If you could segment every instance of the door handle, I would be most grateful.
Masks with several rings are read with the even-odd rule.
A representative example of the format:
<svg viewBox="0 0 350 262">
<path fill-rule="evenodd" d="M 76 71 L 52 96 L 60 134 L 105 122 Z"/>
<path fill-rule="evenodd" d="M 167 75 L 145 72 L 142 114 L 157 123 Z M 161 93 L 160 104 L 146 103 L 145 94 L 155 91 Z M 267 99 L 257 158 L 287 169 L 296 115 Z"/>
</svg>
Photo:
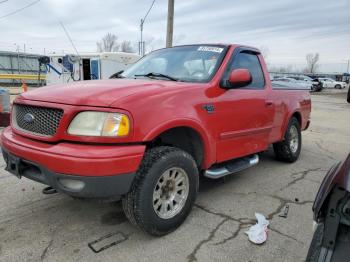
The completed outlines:
<svg viewBox="0 0 350 262">
<path fill-rule="evenodd" d="M 266 107 L 270 107 L 273 106 L 273 102 L 271 101 L 266 101 L 265 103 Z"/>
</svg>

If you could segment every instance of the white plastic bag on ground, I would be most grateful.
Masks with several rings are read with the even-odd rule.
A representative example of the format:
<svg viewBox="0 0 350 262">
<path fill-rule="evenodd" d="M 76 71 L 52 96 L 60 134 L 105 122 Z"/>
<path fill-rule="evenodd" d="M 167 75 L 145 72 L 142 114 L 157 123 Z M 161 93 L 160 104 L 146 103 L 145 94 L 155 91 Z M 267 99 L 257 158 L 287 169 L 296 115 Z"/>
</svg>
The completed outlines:
<svg viewBox="0 0 350 262">
<path fill-rule="evenodd" d="M 264 243 L 267 239 L 267 231 L 269 223 L 269 222 L 264 216 L 264 215 L 257 213 L 255 213 L 256 218 L 258 222 L 258 223 L 250 227 L 248 231 L 244 232 L 247 234 L 250 241 L 256 244 L 260 244 Z"/>
</svg>

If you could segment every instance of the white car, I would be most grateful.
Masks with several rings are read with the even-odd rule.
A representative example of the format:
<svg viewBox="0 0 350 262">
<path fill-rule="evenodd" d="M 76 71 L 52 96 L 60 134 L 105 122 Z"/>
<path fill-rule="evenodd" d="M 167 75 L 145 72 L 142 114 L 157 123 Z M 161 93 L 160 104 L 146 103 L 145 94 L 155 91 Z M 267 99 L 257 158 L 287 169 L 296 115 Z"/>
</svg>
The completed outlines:
<svg viewBox="0 0 350 262">
<path fill-rule="evenodd" d="M 273 81 L 274 82 L 276 83 L 283 84 L 286 86 L 291 86 L 298 87 L 304 89 L 311 90 L 312 86 L 312 83 L 310 83 L 303 81 L 297 80 L 293 78 L 287 77 L 283 77 L 279 78 L 274 78 Z"/>
<path fill-rule="evenodd" d="M 311 90 L 314 91 L 318 91 L 318 92 L 322 90 L 322 87 L 319 82 L 314 79 L 311 78 L 311 77 L 304 75 L 299 75 L 295 76 L 289 76 L 286 78 L 292 78 L 298 81 L 305 82 L 311 85 Z"/>
<path fill-rule="evenodd" d="M 322 83 L 324 88 L 334 88 L 341 89 L 346 87 L 346 83 L 344 82 L 342 82 L 336 81 L 330 78 L 318 78 L 321 83 Z"/>
</svg>

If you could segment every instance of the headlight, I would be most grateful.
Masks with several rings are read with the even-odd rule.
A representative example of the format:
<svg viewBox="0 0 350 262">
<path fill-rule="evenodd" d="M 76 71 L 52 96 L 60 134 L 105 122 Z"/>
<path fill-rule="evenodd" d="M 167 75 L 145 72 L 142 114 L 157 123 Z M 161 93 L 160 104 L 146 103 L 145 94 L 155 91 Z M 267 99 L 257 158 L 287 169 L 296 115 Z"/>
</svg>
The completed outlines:
<svg viewBox="0 0 350 262">
<path fill-rule="evenodd" d="M 112 113 L 92 111 L 84 111 L 86 112 L 81 112 L 74 118 L 70 124 L 68 129 L 68 133 L 72 135 L 89 136 L 100 136 L 117 137 L 124 136 L 128 135 L 130 126 L 129 120 L 127 116 L 123 114 L 119 113 Z"/>
</svg>

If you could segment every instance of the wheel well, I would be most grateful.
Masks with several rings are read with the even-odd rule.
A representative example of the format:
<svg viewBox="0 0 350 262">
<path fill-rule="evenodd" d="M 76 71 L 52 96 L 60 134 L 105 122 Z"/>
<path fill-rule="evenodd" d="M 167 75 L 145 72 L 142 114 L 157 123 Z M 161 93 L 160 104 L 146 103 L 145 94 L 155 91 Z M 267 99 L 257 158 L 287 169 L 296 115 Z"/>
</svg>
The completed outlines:
<svg viewBox="0 0 350 262">
<path fill-rule="evenodd" d="M 203 142 L 198 132 L 191 128 L 187 127 L 177 127 L 168 130 L 162 133 L 158 136 L 148 145 L 149 147 L 162 146 L 171 146 L 179 148 L 183 150 L 192 155 L 192 156 L 196 162 L 198 167 L 202 165 L 204 158 L 204 153 Z"/>
<path fill-rule="evenodd" d="M 294 117 L 298 120 L 300 127 L 302 126 L 302 122 L 301 115 L 299 112 L 296 112 L 291 116 Z"/>
</svg>

